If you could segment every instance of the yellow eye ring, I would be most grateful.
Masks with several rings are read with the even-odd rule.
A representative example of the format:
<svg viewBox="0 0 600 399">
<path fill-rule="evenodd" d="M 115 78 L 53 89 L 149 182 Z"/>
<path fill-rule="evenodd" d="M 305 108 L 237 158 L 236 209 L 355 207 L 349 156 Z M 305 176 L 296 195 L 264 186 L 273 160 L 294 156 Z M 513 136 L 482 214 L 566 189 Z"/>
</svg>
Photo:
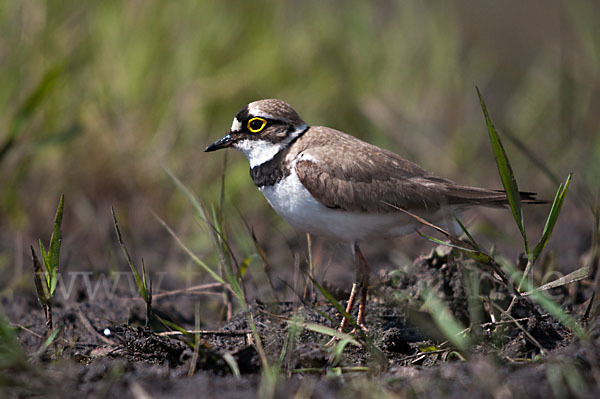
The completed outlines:
<svg viewBox="0 0 600 399">
<path fill-rule="evenodd" d="M 257 133 L 263 130 L 267 123 L 268 122 L 264 119 L 259 117 L 256 117 L 252 118 L 248 121 L 247 126 L 248 130 L 253 133 Z"/>
</svg>

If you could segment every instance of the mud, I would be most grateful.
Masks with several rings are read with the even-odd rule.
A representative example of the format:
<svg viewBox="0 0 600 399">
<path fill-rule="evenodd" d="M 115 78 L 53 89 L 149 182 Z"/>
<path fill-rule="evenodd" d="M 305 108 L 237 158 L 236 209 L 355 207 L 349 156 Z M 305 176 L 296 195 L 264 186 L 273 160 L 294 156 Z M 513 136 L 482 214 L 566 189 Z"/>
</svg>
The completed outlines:
<svg viewBox="0 0 600 399">
<path fill-rule="evenodd" d="M 321 300 L 313 304 L 304 302 L 251 303 L 248 312 L 238 312 L 229 320 L 211 329 L 204 327 L 192 336 L 176 335 L 156 319 L 145 327 L 145 307 L 142 301 L 131 298 L 124 292 L 108 297 L 96 296 L 92 302 L 81 286 L 71 300 L 57 300 L 53 309 L 55 324 L 61 331 L 47 350 L 39 351 L 46 334 L 43 313 L 32 292 L 22 292 L 1 300 L 4 312 L 17 331 L 17 336 L 27 355 L 27 362 L 3 366 L 5 372 L 1 381 L 7 397 L 147 397 L 160 398 L 196 396 L 227 398 L 268 397 L 376 397 L 391 393 L 415 397 L 600 397 L 600 391 L 594 377 L 600 369 L 600 321 L 590 322 L 588 339 L 581 340 L 538 306 L 518 304 L 511 313 L 520 326 L 497 315 L 495 324 L 492 319 L 496 311 L 479 302 L 479 308 L 474 307 L 467 282 L 474 275 L 481 275 L 474 264 L 448 255 L 448 251 L 437 250 L 418 259 L 410 270 L 385 273 L 373 278 L 368 310 L 368 332 L 355 335 L 359 345 L 326 344 L 332 337 L 303 327 L 308 324 L 335 328 L 341 319 L 331 303 Z M 470 335 L 472 342 L 468 351 L 459 351 L 452 346 L 423 307 L 424 292 L 434 292 L 463 326 L 471 325 Z M 193 310 L 180 306 L 183 296 L 174 295 L 155 299 L 154 314 L 194 330 Z M 505 287 L 491 275 L 480 280 L 479 293 L 506 308 L 510 298 Z M 590 293 L 580 285 L 577 294 L 563 297 L 572 315 L 580 318 L 585 312 Z M 266 373 L 251 326 L 253 320 L 269 363 L 276 366 Z"/>
</svg>

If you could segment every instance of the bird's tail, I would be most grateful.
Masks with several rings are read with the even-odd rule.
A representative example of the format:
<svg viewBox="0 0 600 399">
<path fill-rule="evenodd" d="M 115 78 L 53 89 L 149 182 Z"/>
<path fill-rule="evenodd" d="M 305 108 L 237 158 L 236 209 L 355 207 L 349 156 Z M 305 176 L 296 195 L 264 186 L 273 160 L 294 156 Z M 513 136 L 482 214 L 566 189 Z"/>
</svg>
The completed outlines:
<svg viewBox="0 0 600 399">
<path fill-rule="evenodd" d="M 463 186 L 453 186 L 449 188 L 447 193 L 449 204 L 464 205 L 475 205 L 497 207 L 502 207 L 508 205 L 508 198 L 504 190 L 494 190 Z M 534 192 L 524 192 L 519 192 L 521 201 L 521 203 L 528 204 L 545 204 L 549 201 L 537 199 L 537 194 Z"/>
</svg>

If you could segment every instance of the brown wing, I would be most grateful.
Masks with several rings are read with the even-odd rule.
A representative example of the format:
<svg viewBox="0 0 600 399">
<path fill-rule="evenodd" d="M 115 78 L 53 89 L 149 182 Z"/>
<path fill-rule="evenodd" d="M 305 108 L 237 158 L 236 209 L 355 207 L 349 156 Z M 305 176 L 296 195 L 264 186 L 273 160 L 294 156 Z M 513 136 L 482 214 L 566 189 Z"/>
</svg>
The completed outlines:
<svg viewBox="0 0 600 399">
<path fill-rule="evenodd" d="M 434 212 L 443 205 L 473 205 L 502 206 L 506 204 L 506 194 L 501 191 L 482 189 L 457 185 L 452 181 L 438 177 L 396 154 L 332 129 L 320 127 L 312 127 L 310 133 L 310 137 L 302 138 L 309 143 L 303 150 L 300 144 L 299 160 L 296 164 L 296 172 L 301 182 L 315 198 L 328 207 L 350 211 L 386 213 L 397 212 L 397 207 L 413 211 L 421 211 Z M 534 203 L 532 193 L 522 193 L 523 199 Z M 312 159 L 319 159 L 318 163 Z"/>
</svg>

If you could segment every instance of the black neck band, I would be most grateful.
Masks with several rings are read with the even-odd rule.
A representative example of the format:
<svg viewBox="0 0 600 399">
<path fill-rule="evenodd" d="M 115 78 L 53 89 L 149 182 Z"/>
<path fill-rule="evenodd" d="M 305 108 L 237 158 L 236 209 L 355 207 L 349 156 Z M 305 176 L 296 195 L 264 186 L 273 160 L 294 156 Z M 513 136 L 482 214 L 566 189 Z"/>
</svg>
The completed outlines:
<svg viewBox="0 0 600 399">
<path fill-rule="evenodd" d="M 271 159 L 250 169 L 250 174 L 256 186 L 260 188 L 267 186 L 271 186 L 277 183 L 286 177 L 290 175 L 289 165 L 285 164 L 284 159 L 292 145 L 310 128 L 308 126 L 295 137 Z"/>
</svg>

